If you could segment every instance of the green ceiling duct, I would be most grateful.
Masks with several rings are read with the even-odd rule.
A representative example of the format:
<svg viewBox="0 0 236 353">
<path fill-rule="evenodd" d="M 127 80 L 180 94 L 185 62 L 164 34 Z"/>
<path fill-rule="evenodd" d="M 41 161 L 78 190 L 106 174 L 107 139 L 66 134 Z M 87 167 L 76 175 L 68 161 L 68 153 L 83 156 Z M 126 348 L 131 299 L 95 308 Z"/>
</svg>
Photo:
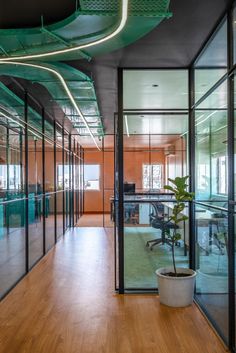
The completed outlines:
<svg viewBox="0 0 236 353">
<path fill-rule="evenodd" d="M 59 105 L 81 135 L 90 135 L 99 150 L 95 137 L 104 135 L 103 126 L 100 115 L 93 83 L 90 78 L 79 71 L 65 64 L 50 62 L 54 60 L 58 61 L 85 58 L 89 61 L 91 57 L 123 47 L 137 40 L 153 29 L 165 18 L 170 18 L 171 14 L 168 10 L 170 0 L 80 0 L 80 6 L 74 14 L 64 20 L 49 26 L 44 26 L 43 21 L 41 27 L 29 29 L 14 29 L 0 30 L 0 75 L 8 75 L 36 82 L 44 86 Z M 6 96 L 0 98 L 6 107 L 10 108 L 12 103 L 12 95 L 5 91 Z M 39 61 L 47 59 L 47 63 Z"/>
<path fill-rule="evenodd" d="M 20 126 L 24 126 L 24 122 L 25 106 L 24 101 L 21 99 L 4 85 L 4 84 L 0 82 L 0 117 L 1 121 L 6 121 L 6 115 L 8 118 L 8 126 L 13 128 L 17 128 Z M 28 108 L 28 122 L 29 126 L 33 127 L 37 131 L 42 131 L 42 116 L 29 106 Z M 52 126 L 49 122 L 45 120 L 45 134 L 48 138 L 53 139 L 53 133 Z"/>
<path fill-rule="evenodd" d="M 69 95 L 59 78 L 53 72 L 57 72 L 64 80 L 68 89 L 76 104 L 79 108 L 91 131 L 94 136 L 103 136 L 104 134 L 103 127 L 100 115 L 93 83 L 89 77 L 76 69 L 68 65 L 60 63 L 35 63 L 18 63 L 14 64 L 6 63 L 0 65 L 0 75 L 7 75 L 28 80 L 43 85 L 49 92 L 53 98 L 53 100 L 57 102 L 63 111 L 81 135 L 88 135 L 88 130 L 84 122 L 79 115 L 72 103 Z M 4 96 L 0 95 L 0 103 L 10 108 L 12 103 L 10 94 Z"/>
<path fill-rule="evenodd" d="M 4 29 L 0 30 L 0 58 L 13 58 L 19 56 L 35 55 L 53 52 L 59 50 L 63 50 L 77 47 L 77 46 L 93 42 L 106 37 L 115 31 L 121 20 L 121 9 L 119 8 L 126 0 L 80 0 L 80 6 L 74 14 L 64 20 L 49 26 L 44 26 L 43 21 L 41 27 L 29 29 Z M 47 60 L 67 60 L 83 58 L 89 59 L 93 56 L 114 50 L 130 44 L 146 34 L 159 24 L 163 19 L 172 16 L 168 11 L 170 0 L 129 0 L 128 5 L 128 19 L 122 31 L 113 38 L 106 41 L 98 45 L 94 45 L 89 47 L 84 50 L 78 50 L 48 57 Z"/>
</svg>

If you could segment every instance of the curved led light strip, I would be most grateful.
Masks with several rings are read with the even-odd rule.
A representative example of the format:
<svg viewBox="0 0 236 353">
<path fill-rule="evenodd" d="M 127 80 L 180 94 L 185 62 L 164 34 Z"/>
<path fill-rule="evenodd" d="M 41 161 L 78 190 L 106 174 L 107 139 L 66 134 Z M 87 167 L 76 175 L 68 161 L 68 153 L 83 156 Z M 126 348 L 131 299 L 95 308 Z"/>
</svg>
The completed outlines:
<svg viewBox="0 0 236 353">
<path fill-rule="evenodd" d="M 20 119 L 19 120 L 21 121 L 17 121 L 10 116 L 11 114 L 11 113 L 7 111 L 4 107 L 0 106 L 0 108 L 6 111 L 7 113 L 0 111 L 0 116 L 2 116 L 9 120 L 13 122 L 24 129 L 25 129 L 25 125 L 29 126 L 28 127 L 28 131 L 32 133 L 32 134 L 40 139 L 42 139 L 42 136 L 41 136 L 34 131 L 34 127 L 33 130 L 30 127 L 31 125 L 24 122 Z M 46 141 L 52 145 L 54 144 L 50 141 L 46 139 L 44 140 Z M 60 147 L 62 147 L 61 145 Z"/>
<path fill-rule="evenodd" d="M 128 16 L 128 1 L 130 0 L 122 0 L 122 11 L 121 20 L 118 27 L 115 29 L 116 30 L 105 37 L 104 37 L 98 40 L 93 41 L 89 43 L 77 46 L 72 48 L 68 48 L 40 54 L 36 54 L 19 56 L 15 56 L 4 58 L 0 58 L 0 61 L 7 62 L 13 60 L 27 60 L 43 58 L 61 54 L 68 53 L 78 50 L 88 48 L 92 46 L 100 44 L 107 41 L 111 39 L 121 32 L 122 30 L 125 26 Z"/>
<path fill-rule="evenodd" d="M 6 62 L 10 65 L 15 65 L 32 67 L 42 69 L 49 72 L 53 73 L 60 81 L 72 104 L 83 121 L 93 141 L 98 149 L 99 151 L 100 149 L 95 139 L 93 134 L 90 129 L 87 122 L 82 113 L 76 102 L 69 89 L 64 79 L 57 71 L 52 69 L 38 64 L 34 64 L 18 62 L 10 61 L 12 62 Z M 0 62 L 0 64 L 6 64 L 6 63 L 2 62 Z"/>
</svg>

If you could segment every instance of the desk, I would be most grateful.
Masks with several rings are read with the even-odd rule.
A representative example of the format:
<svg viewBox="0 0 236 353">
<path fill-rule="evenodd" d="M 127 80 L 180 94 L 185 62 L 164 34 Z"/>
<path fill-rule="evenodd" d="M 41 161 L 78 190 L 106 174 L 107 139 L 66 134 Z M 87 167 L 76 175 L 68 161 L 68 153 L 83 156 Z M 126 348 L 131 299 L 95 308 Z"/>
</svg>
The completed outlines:
<svg viewBox="0 0 236 353">
<path fill-rule="evenodd" d="M 150 220 L 149 221 L 149 216 L 151 212 L 150 210 L 151 204 L 155 202 L 159 202 L 171 200 L 174 194 L 173 193 L 165 192 L 159 192 L 157 193 L 145 193 L 125 194 L 124 197 L 124 213 L 125 211 L 126 205 L 132 205 L 133 209 L 135 209 L 135 207 L 138 214 L 136 218 L 136 223 L 134 224 L 149 224 Z M 115 200 L 113 196 L 110 199 L 110 213 L 111 221 L 115 221 L 115 207 L 118 207 L 118 200 Z"/>
<path fill-rule="evenodd" d="M 212 235 L 219 233 L 219 228 L 221 224 L 225 225 L 225 222 L 227 218 L 222 216 L 222 211 L 211 211 L 202 207 L 211 207 L 209 206 L 199 206 L 203 208 L 199 210 L 195 210 L 195 218 L 196 230 L 200 227 L 205 227 L 209 228 L 208 237 L 208 241 L 207 239 L 208 245 L 206 250 L 205 250 L 208 255 L 212 250 L 212 246 L 214 242 L 214 236 Z M 188 223 L 187 225 L 185 220 L 183 223 L 183 238 L 185 249 L 185 254 L 189 245 Z M 174 206 L 175 202 L 162 202 L 167 211 L 168 216 L 170 216 L 170 213 Z M 181 213 L 189 218 L 188 206 Z M 216 228 L 216 233 L 213 232 L 214 225 Z M 216 246 L 221 250 L 218 243 Z M 217 213 L 219 216 L 215 217 Z M 196 233 L 198 235 L 197 230 Z M 199 246 L 201 245 L 199 242 Z"/>
<path fill-rule="evenodd" d="M 227 217 L 223 212 L 224 211 L 218 210 L 214 211 L 204 210 L 206 212 L 202 212 L 200 209 L 200 212 L 196 211 L 196 231 L 197 239 L 196 239 L 199 249 L 203 249 L 208 256 L 212 251 L 212 246 L 215 245 L 220 253 L 221 255 L 225 254 L 223 249 L 225 245 L 227 251 L 227 230 L 228 226 Z M 223 234 L 225 243 L 223 245 L 222 239 L 220 239 Z M 204 228 L 210 229 L 205 233 Z M 199 228 L 203 228 L 202 232 L 199 231 Z"/>
</svg>

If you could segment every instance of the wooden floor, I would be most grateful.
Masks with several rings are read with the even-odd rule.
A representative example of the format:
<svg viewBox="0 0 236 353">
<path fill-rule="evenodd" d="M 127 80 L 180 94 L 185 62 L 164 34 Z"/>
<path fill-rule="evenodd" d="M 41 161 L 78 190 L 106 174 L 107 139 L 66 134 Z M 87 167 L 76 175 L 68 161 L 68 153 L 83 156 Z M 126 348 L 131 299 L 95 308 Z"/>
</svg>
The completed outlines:
<svg viewBox="0 0 236 353">
<path fill-rule="evenodd" d="M 100 213 L 102 214 L 83 214 L 81 218 L 78 220 L 78 224 L 76 224 L 80 227 L 112 227 L 113 229 L 114 225 L 114 222 L 111 221 L 110 214 L 104 214 Z"/>
<path fill-rule="evenodd" d="M 199 311 L 195 306 L 182 309 L 174 309 L 160 305 L 157 295 L 118 295 L 114 293 L 113 284 L 113 241 L 111 229 L 105 231 L 101 228 L 76 228 L 68 234 L 57 245 L 31 272 L 0 304 L 0 353 L 172 353 L 222 353 L 226 351 Z"/>
</svg>

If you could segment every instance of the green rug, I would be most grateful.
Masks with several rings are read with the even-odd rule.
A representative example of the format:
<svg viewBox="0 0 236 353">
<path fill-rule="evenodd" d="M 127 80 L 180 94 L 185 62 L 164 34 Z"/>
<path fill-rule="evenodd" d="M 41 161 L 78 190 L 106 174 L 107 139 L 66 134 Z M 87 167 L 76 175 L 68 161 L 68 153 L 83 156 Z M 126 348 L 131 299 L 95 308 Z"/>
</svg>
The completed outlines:
<svg viewBox="0 0 236 353">
<path fill-rule="evenodd" d="M 172 265 L 171 256 L 171 249 L 169 245 L 158 245 L 153 248 L 153 250 L 146 246 L 146 241 L 162 237 L 161 236 L 160 231 L 151 227 L 125 227 L 124 231 L 125 277 L 125 288 L 130 288 L 141 289 L 148 288 L 152 289 L 157 287 L 156 277 L 155 272 L 157 268 L 170 266 Z M 198 258 L 199 266 L 197 272 L 196 287 L 197 285 L 197 293 L 227 293 L 228 288 L 227 267 L 228 263 L 227 258 L 227 254 L 221 255 L 213 245 L 212 252 L 207 256 L 204 251 L 200 251 Z M 188 255 L 184 256 L 183 242 L 180 247 L 175 247 L 176 259 L 176 263 L 177 267 L 188 267 Z"/>
<path fill-rule="evenodd" d="M 153 248 L 153 250 L 146 246 L 146 241 L 162 237 L 161 236 L 160 231 L 151 227 L 126 227 L 124 231 L 125 263 L 125 288 L 157 288 L 157 285 L 155 272 L 157 268 L 171 266 L 172 264 L 170 246 L 166 244 L 162 245 L 158 245 Z M 179 267 L 188 267 L 188 256 L 184 256 L 184 248 L 182 243 L 182 247 L 175 247 L 176 257 L 176 265 Z"/>
</svg>

